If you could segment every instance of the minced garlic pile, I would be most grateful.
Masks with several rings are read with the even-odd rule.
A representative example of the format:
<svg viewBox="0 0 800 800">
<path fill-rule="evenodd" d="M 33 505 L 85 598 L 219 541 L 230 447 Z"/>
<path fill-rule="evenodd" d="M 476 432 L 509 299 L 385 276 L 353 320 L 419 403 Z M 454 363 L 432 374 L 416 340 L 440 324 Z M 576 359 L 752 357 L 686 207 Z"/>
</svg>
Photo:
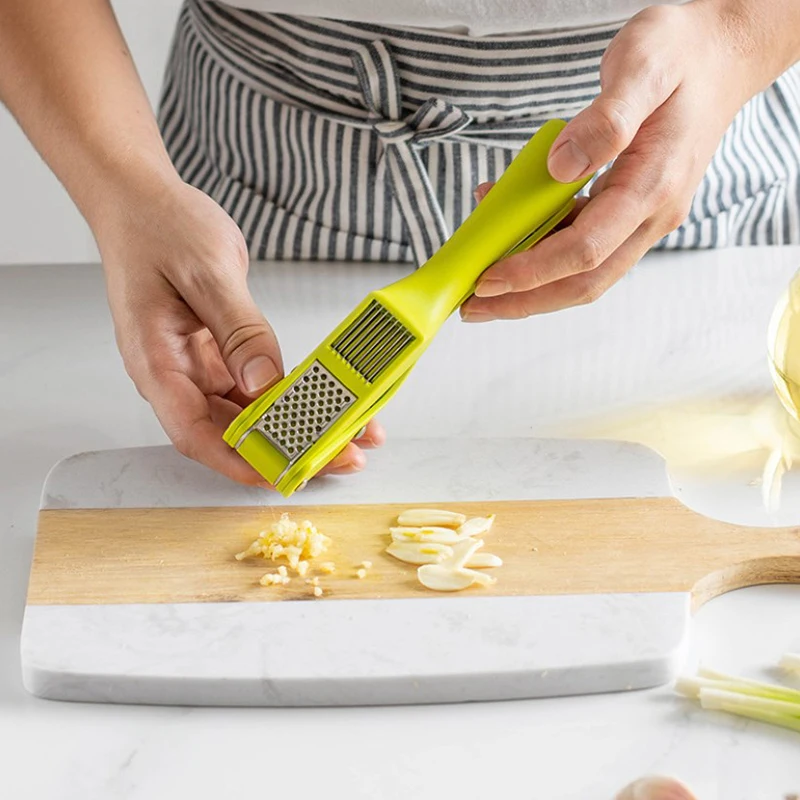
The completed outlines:
<svg viewBox="0 0 800 800">
<path fill-rule="evenodd" d="M 307 574 L 312 560 L 324 554 L 331 543 L 331 539 L 323 534 L 308 520 L 298 523 L 290 519 L 288 513 L 283 513 L 278 521 L 260 533 L 258 538 L 245 550 L 235 555 L 237 560 L 258 556 L 277 562 L 283 559 L 301 578 Z M 280 565 L 275 572 L 264 575 L 260 581 L 261 585 L 287 585 L 291 580 L 286 566 Z M 320 570 L 329 575 L 335 571 L 335 565 L 330 562 L 320 564 Z M 314 585 L 314 596 L 321 596 L 322 590 L 318 585 Z"/>
</svg>

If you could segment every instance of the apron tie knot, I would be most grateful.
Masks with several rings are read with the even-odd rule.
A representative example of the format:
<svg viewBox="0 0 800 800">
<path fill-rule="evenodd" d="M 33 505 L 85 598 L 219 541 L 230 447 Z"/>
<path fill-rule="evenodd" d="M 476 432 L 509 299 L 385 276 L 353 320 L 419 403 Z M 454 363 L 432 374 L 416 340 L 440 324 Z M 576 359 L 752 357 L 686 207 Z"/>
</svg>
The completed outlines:
<svg viewBox="0 0 800 800">
<path fill-rule="evenodd" d="M 417 265 L 422 264 L 445 242 L 449 235 L 442 211 L 433 191 L 430 179 L 418 151 L 433 140 L 444 138 L 462 130 L 472 122 L 471 117 L 456 105 L 439 98 L 430 98 L 411 114 L 403 119 L 402 95 L 396 63 L 387 44 L 380 39 L 357 47 L 351 56 L 362 94 L 364 104 L 370 113 L 370 124 L 381 140 L 382 152 L 377 166 L 379 175 L 384 171 L 406 226 Z"/>
</svg>

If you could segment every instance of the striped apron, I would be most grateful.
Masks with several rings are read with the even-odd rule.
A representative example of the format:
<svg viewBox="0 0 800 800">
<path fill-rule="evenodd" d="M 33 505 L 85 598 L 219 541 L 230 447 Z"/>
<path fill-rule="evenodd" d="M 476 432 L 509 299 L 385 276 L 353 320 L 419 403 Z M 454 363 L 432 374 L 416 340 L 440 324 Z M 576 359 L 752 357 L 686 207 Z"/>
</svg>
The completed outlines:
<svg viewBox="0 0 800 800">
<path fill-rule="evenodd" d="M 170 156 L 183 179 L 213 197 L 241 227 L 252 258 L 278 260 L 425 261 L 473 209 L 473 189 L 482 181 L 496 180 L 522 146 L 548 118 L 571 119 L 599 93 L 599 60 L 620 25 L 557 32 L 475 38 L 460 34 L 246 11 L 206 0 L 185 0 L 170 52 L 158 120 Z M 682 225 L 655 245 L 656 249 L 697 248 L 800 242 L 800 67 L 795 67 L 746 105 L 726 132 Z"/>
</svg>

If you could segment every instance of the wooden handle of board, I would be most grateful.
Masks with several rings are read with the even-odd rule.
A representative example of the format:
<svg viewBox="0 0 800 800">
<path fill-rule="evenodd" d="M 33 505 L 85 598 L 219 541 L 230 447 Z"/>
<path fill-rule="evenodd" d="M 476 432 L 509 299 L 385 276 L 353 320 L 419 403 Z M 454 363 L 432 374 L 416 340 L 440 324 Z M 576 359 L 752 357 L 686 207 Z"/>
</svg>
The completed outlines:
<svg viewBox="0 0 800 800">
<path fill-rule="evenodd" d="M 224 602 L 314 599 L 311 587 L 298 577 L 285 587 L 261 587 L 257 580 L 275 567 L 261 558 L 239 562 L 233 557 L 285 510 L 295 519 L 310 519 L 335 542 L 323 559 L 337 562 L 335 575 L 319 575 L 325 599 L 537 595 L 645 592 L 693 592 L 695 607 L 724 592 L 756 584 L 800 582 L 800 528 L 752 528 L 736 526 L 700 516 L 673 498 L 623 498 L 615 499 L 453 503 L 426 503 L 427 507 L 448 508 L 473 516 L 495 513 L 498 517 L 483 550 L 501 556 L 504 566 L 490 571 L 499 579 L 493 588 L 473 588 L 451 595 L 434 595 L 418 583 L 415 568 L 383 553 L 389 541 L 388 529 L 400 512 L 414 504 L 272 508 L 268 507 L 47 510 L 41 512 L 28 596 L 29 604 L 83 604 Z M 365 580 L 355 578 L 355 569 L 364 559 L 374 563 Z"/>
</svg>

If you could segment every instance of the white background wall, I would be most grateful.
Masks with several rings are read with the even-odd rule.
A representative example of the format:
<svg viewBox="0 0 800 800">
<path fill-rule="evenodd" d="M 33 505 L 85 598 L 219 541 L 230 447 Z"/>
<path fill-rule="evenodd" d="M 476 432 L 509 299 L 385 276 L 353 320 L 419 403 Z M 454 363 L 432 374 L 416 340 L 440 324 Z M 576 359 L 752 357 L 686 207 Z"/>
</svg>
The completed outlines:
<svg viewBox="0 0 800 800">
<path fill-rule="evenodd" d="M 15 121 L 4 107 L 0 106 L 0 264 L 47 263 L 71 263 L 99 260 L 91 233 L 67 194 L 30 144 Z M 181 0 L 111 0 L 153 106 L 157 103 L 168 49 Z"/>
</svg>

